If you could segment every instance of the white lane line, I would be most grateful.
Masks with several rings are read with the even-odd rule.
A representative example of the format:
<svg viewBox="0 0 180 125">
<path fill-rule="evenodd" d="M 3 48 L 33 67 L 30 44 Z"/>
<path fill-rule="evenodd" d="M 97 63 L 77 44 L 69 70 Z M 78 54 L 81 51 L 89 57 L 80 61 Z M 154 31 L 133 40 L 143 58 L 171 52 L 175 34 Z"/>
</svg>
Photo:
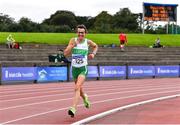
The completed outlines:
<svg viewBox="0 0 180 125">
<path fill-rule="evenodd" d="M 42 89 L 38 88 L 39 89 L 32 90 L 32 88 L 29 90 L 25 90 L 19 91 L 17 90 L 13 91 L 13 92 L 24 92 L 26 93 L 15 93 L 9 92 L 5 91 L 7 92 L 0 92 L 1 93 L 9 93 L 11 94 L 4 95 L 0 95 L 0 97 L 12 96 L 16 95 L 14 96 L 19 95 L 23 95 L 27 94 L 26 95 L 34 93 L 32 94 L 37 93 L 43 92 L 41 93 L 49 91 L 50 93 L 52 91 L 53 93 L 53 90 L 62 91 L 62 90 L 66 91 L 74 89 L 74 87 L 73 86 L 69 87 L 63 87 L 59 86 L 59 88 L 55 87 L 57 88 Z M 91 87 L 91 86 L 87 88 L 90 89 L 96 89 L 100 87 L 101 88 L 108 88 L 113 86 L 113 87 L 117 86 L 115 87 L 121 87 L 121 84 L 117 84 L 113 85 L 109 85 L 103 86 L 93 87 L 95 86 Z M 132 83 L 131 87 L 132 85 L 134 86 L 136 85 L 134 85 Z M 39 92 L 40 91 L 37 90 L 44 90 Z M 128 86 L 128 85 L 129 84 L 125 85 Z M 140 84 L 139 86 L 141 86 Z"/>
<path fill-rule="evenodd" d="M 5 100 L 1 100 L 1 104 L 3 102 L 15 101 L 22 100 L 27 100 L 31 99 L 40 98 L 49 97 L 59 95 L 64 95 L 68 94 L 66 95 L 70 94 L 68 93 L 64 94 L 55 94 L 49 95 L 39 96 L 29 97 L 25 97 L 14 99 Z M 126 89 L 124 86 L 124 88 L 120 87 L 123 89 L 120 89 L 120 91 L 130 89 L 136 89 L 143 88 L 145 87 L 143 86 L 144 87 L 141 86 L 136 87 L 136 85 L 134 88 L 134 86 L 130 88 L 129 86 L 127 87 L 126 85 Z M 113 89 L 109 89 L 110 87 L 103 87 L 103 89 L 102 87 L 100 91 L 99 89 L 98 92 L 101 91 L 108 91 Z M 162 87 L 171 87 L 176 86 L 177 88 L 177 85 L 167 85 Z M 163 86 L 160 85 L 158 86 L 145 86 L 146 87 L 157 87 L 155 88 L 159 87 L 158 88 Z M 97 91 L 97 90 L 87 91 L 90 89 L 86 89 L 86 91 L 91 92 Z M 108 89 L 104 89 L 104 88 L 108 88 Z M 112 87 L 110 88 L 115 88 L 113 87 L 115 86 Z M 116 88 L 118 88 L 118 87 L 114 87 Z"/>
<path fill-rule="evenodd" d="M 126 109 L 140 105 L 141 105 L 157 101 L 168 99 L 178 97 L 180 97 L 180 94 L 175 94 L 177 95 L 166 96 L 153 99 L 148 100 L 135 103 L 127 105 L 120 107 L 104 112 L 95 115 L 81 120 L 71 124 L 72 125 L 78 125 L 85 124 L 91 121 L 93 121 L 97 119 L 99 119 L 106 116 L 122 110 Z"/>
<path fill-rule="evenodd" d="M 64 90 L 71 89 L 75 88 L 71 85 L 72 86 L 64 86 L 58 85 L 60 86 L 53 87 L 47 88 L 49 87 L 45 88 L 44 87 L 42 88 L 30 88 L 21 90 L 17 90 L 5 91 L 0 91 L 0 94 L 4 93 L 8 93 L 10 95 L 14 95 L 16 91 L 17 92 L 23 92 L 29 93 L 32 92 L 33 93 L 37 91 L 41 91 L 42 89 L 42 91 L 55 90 Z M 90 87 L 92 86 L 88 87 L 91 89 L 92 88 L 97 88 L 95 87 Z M 111 86 L 109 85 L 110 86 L 105 86 L 107 87 Z M 116 86 L 121 86 L 119 85 L 118 85 Z M 19 94 L 21 93 L 17 93 Z"/>
<path fill-rule="evenodd" d="M 39 90 L 45 90 L 43 91 L 53 90 L 57 90 L 57 86 L 56 88 L 54 87 L 52 87 L 47 89 L 43 88 L 34 88 L 36 89 L 32 88 L 31 88 L 23 90 L 15 90 L 8 92 L 9 91 L 5 91 L 1 92 L 0 90 L 0 93 L 11 93 L 13 94 L 3 95 L 5 96 L 0 96 L 1 97 L 15 95 L 19 95 L 24 94 L 22 95 L 27 94 L 32 92 L 33 93 L 34 93 Z M 59 84 L 58 88 L 59 86 L 58 90 L 64 89 L 62 90 L 71 89 L 75 88 L 72 86 L 60 86 Z M 115 86 L 120 87 L 123 87 L 121 86 L 125 84 L 117 84 L 117 83 L 112 85 L 106 84 L 106 85 L 110 85 L 105 87 Z M 18 92 L 16 91 L 21 92 L 27 92 L 25 93 L 21 93 L 15 94 L 11 92 Z M 98 87 L 90 87 L 92 86 L 88 87 L 86 84 L 85 87 L 87 87 L 91 89 L 96 88 Z M 126 84 L 126 86 L 130 86 L 128 85 L 132 86 L 134 84 Z M 150 87 L 150 85 L 155 85 L 153 84 L 149 84 L 149 82 L 147 83 Z M 105 85 L 102 86 L 103 88 L 104 86 Z M 162 84 L 165 85 L 167 84 Z M 101 87 L 101 86 L 97 86 L 100 87 Z M 141 86 L 140 84 L 139 86 Z"/>
<path fill-rule="evenodd" d="M 2 86 L 0 87 L 0 91 L 15 91 L 31 89 L 49 88 L 54 88 L 58 86 L 67 87 L 71 87 L 72 84 L 74 84 L 74 82 L 65 82 L 61 83 L 59 82 L 55 82 L 57 83 L 43 84 L 33 84 L 35 83 L 24 85 L 18 85 Z M 109 84 L 107 83 L 115 82 L 115 83 L 111 85 L 117 85 L 119 81 L 121 82 L 121 85 L 133 85 L 134 80 L 136 83 L 137 81 L 138 80 L 130 79 L 127 81 L 128 80 L 115 80 L 103 81 L 103 84 L 102 81 L 87 81 L 85 85 L 87 87 L 91 85 L 97 84 L 98 83 L 99 85 L 103 85 L 104 83 Z M 149 84 L 153 83 L 154 85 L 154 82 L 162 83 L 162 82 L 158 80 L 162 80 L 162 78 L 158 79 L 158 78 L 154 79 L 145 79 L 143 80 L 145 84 Z M 170 80 L 180 80 L 177 78 L 170 78 Z M 163 80 L 169 80 L 169 78 L 163 78 Z M 168 83 L 164 83 L 162 85 L 166 84 Z M 128 82 L 128 84 L 126 83 L 124 82 Z M 139 81 L 141 82 L 140 79 Z M 175 81 L 178 82 L 180 81 Z"/>
<path fill-rule="evenodd" d="M 148 91 L 165 90 L 174 88 L 178 88 L 176 87 L 172 87 L 168 88 L 157 88 L 153 89 L 155 88 L 150 89 L 146 89 L 134 90 L 125 91 L 117 92 L 109 93 L 101 94 L 97 94 L 91 95 L 88 97 L 106 96 L 105 95 L 109 96 L 108 95 L 118 94 L 123 93 L 123 94 L 128 93 L 141 92 Z M 56 102 L 68 100 L 73 99 L 71 98 L 68 98 L 64 99 L 58 99 L 54 100 L 44 101 L 39 102 L 31 103 L 20 105 L 14 106 L 3 108 L 0 109 L 0 111 L 5 110 L 13 109 L 18 108 L 29 106 L 42 104 Z"/>
<path fill-rule="evenodd" d="M 107 102 L 118 100 L 125 99 L 133 98 L 137 97 L 146 96 L 158 94 L 160 94 L 164 93 L 162 94 L 176 92 L 180 92 L 180 90 L 175 90 L 173 91 L 158 92 L 154 93 L 155 92 L 151 93 L 148 93 L 144 94 L 134 95 L 123 97 L 110 99 L 99 101 L 92 102 L 91 104 L 95 104 Z M 66 110 L 70 107 L 67 107 L 63 108 L 52 110 L 45 112 L 39 113 L 32 115 L 28 115 L 30 116 L 23 117 L 8 121 L 1 123 L 0 124 L 4 125 L 5 124 L 12 123 L 17 121 L 21 121 L 22 120 L 31 118 L 47 114 L 52 113 L 63 110 Z M 84 104 L 80 104 L 79 106 L 78 104 L 78 107 L 82 107 L 83 105 Z"/>
<path fill-rule="evenodd" d="M 7 94 L 8 92 L 8 95 L 13 95 L 17 93 L 17 94 L 19 94 L 21 92 L 30 93 L 30 92 L 33 93 L 39 91 L 45 91 L 56 90 L 63 89 L 67 89 L 67 88 L 63 88 L 59 86 L 59 89 L 58 87 L 54 88 L 49 88 L 48 89 L 46 88 L 47 89 L 43 88 L 36 89 L 30 88 L 27 90 L 18 90 L 10 91 L 6 91 L 0 92 L 0 94 L 4 94 L 3 93 Z M 68 89 L 69 88 L 70 88 L 69 86 Z M 16 92 L 20 92 L 18 93 Z M 72 88 L 73 87 L 71 87 L 71 88 Z M 23 93 L 23 94 L 24 94 L 25 93 Z"/>
<path fill-rule="evenodd" d="M 4 95 L 0 96 L 0 98 L 3 97 L 15 96 L 20 95 L 28 95 L 38 93 L 44 93 L 55 92 L 59 92 L 57 91 L 61 92 L 65 93 L 63 92 L 68 92 L 72 90 L 73 89 L 74 89 L 73 85 L 72 87 L 67 89 L 68 88 L 58 88 L 50 90 L 46 89 L 48 90 L 42 91 L 37 91 L 33 92 L 32 90 L 32 92 L 20 93 L 12 94 Z M 95 87 L 91 87 L 87 88 L 91 90 L 92 89 L 98 89 Z M 100 88 L 110 88 L 106 86 L 102 87 Z M 118 85 L 117 87 L 119 87 Z"/>
<path fill-rule="evenodd" d="M 7 102 L 12 101 L 23 100 L 27 100 L 37 98 L 49 97 L 59 95 L 67 95 L 73 92 L 69 92 L 70 90 L 68 90 L 68 91 L 66 89 L 65 92 L 66 90 L 68 93 L 60 94 L 55 94 L 42 96 L 28 97 L 19 98 L 15 99 L 3 100 L 0 101 L 3 102 Z M 97 91 L 106 91 L 115 90 L 113 89 L 109 89 L 110 88 L 116 88 L 117 90 L 117 87 L 113 87 L 115 86 L 111 87 L 106 87 L 100 88 L 103 90 L 99 90 Z M 85 90 L 91 90 L 88 92 L 94 92 L 95 91 L 96 93 L 97 90 L 94 90 L 92 88 L 92 90 L 88 88 L 88 89 Z M 123 90 L 130 89 L 128 87 L 126 88 L 120 89 Z M 105 88 L 109 88 L 107 89 Z M 72 91 L 72 88 L 71 90 Z"/>
<path fill-rule="evenodd" d="M 14 88 L 12 89 L 1 89 L 1 86 L 0 89 L 0 93 L 15 92 L 20 91 L 24 91 L 22 92 L 26 91 L 39 90 L 43 89 L 41 90 L 46 89 L 48 89 L 46 88 L 51 89 L 56 88 L 56 90 L 58 86 L 59 88 L 63 89 L 66 89 L 73 88 L 72 83 L 74 86 L 74 83 L 69 82 L 67 83 L 60 83 L 56 84 L 56 86 L 49 86 L 51 87 L 47 86 L 51 84 L 47 84 L 45 85 L 44 83 L 44 86 L 40 86 L 43 84 L 39 84 L 39 86 L 33 86 L 34 85 L 36 84 L 31 84 L 33 85 L 31 86 L 21 88 L 17 88 L 17 89 L 12 87 L 15 87 L 13 85 L 7 86 L 10 87 Z M 90 87 L 92 86 L 92 82 L 91 85 L 85 84 L 84 86 L 92 88 L 96 88 L 94 87 Z M 99 84 L 98 87 L 105 86 L 101 83 L 97 83 Z M 121 85 L 117 83 L 114 83 L 116 84 L 112 84 L 115 85 Z M 133 85 L 132 83 L 130 84 L 126 84 L 129 85 Z M 113 86 L 109 84 L 108 84 L 106 85 Z"/>
<path fill-rule="evenodd" d="M 38 92 L 34 92 L 24 93 L 20 93 L 16 94 L 6 95 L 0 96 L 0 98 L 9 97 L 23 95 L 27 95 L 36 94 L 40 94 L 38 93 L 43 94 L 45 94 L 50 92 L 54 93 L 52 92 L 66 92 L 68 90 L 60 90 L 56 89 L 58 90 L 52 90 L 46 91 L 40 92 L 42 91 Z M 69 89 L 69 91 L 70 91 L 70 90 Z"/>
</svg>

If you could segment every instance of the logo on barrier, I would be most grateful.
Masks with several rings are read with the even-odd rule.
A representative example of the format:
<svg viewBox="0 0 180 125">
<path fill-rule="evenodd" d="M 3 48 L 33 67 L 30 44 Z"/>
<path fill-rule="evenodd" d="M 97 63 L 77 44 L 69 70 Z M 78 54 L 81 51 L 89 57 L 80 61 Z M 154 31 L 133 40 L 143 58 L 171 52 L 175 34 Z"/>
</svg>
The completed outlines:
<svg viewBox="0 0 180 125">
<path fill-rule="evenodd" d="M 47 80 L 47 72 L 43 69 L 39 71 L 38 72 L 38 76 L 39 76 L 38 80 Z"/>
<path fill-rule="evenodd" d="M 179 66 L 177 65 L 173 65 L 175 66 L 155 66 L 156 72 L 156 76 L 165 76 L 169 77 L 170 76 L 175 76 L 173 77 L 179 76 Z"/>
<path fill-rule="evenodd" d="M 35 80 L 36 78 L 36 68 L 34 67 L 2 67 L 2 81 L 20 81 L 31 80 Z"/>
<path fill-rule="evenodd" d="M 67 67 L 37 67 L 37 71 L 38 73 L 37 77 L 37 81 L 41 82 L 42 81 L 66 81 L 67 79 Z"/>
<path fill-rule="evenodd" d="M 124 66 L 100 66 L 100 77 L 126 77 L 126 67 Z"/>
<path fill-rule="evenodd" d="M 129 66 L 128 69 L 128 77 L 150 77 L 155 76 L 155 70 L 154 66 Z"/>
</svg>

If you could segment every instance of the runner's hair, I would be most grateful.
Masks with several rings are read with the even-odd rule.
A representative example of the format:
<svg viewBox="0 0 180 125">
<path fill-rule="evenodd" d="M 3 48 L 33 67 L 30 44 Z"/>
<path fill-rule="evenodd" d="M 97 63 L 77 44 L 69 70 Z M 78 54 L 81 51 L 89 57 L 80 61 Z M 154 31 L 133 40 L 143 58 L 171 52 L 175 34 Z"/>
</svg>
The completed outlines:
<svg viewBox="0 0 180 125">
<path fill-rule="evenodd" d="M 88 33 L 88 31 L 85 25 L 84 24 L 78 25 L 76 28 L 76 33 L 78 28 L 83 29 L 85 29 L 85 33 Z"/>
</svg>

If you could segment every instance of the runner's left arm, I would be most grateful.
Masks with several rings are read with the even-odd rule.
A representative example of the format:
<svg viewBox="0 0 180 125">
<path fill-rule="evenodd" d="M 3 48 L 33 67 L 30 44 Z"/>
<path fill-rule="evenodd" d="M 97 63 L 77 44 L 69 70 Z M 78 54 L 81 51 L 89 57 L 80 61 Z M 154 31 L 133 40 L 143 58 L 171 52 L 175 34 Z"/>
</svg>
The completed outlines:
<svg viewBox="0 0 180 125">
<path fill-rule="evenodd" d="M 98 50 L 98 45 L 92 41 L 90 39 L 88 42 L 89 45 L 92 49 L 92 53 L 91 53 L 88 55 L 89 59 L 93 59 L 96 54 Z"/>
</svg>

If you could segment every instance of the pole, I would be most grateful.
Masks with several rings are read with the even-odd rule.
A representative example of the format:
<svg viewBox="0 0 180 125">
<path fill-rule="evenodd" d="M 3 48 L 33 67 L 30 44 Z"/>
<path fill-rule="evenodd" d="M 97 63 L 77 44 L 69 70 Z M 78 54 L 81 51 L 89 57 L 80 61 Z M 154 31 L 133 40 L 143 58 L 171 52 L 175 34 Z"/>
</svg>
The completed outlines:
<svg viewBox="0 0 180 125">
<path fill-rule="evenodd" d="M 145 11 L 144 6 L 144 2 L 142 5 L 143 10 L 142 19 L 142 34 L 144 34 L 144 9 Z"/>
<path fill-rule="evenodd" d="M 168 21 L 166 29 L 166 34 L 170 33 L 169 32 L 169 19 L 168 17 Z"/>
<path fill-rule="evenodd" d="M 177 27 L 178 29 L 177 20 L 176 22 L 176 30 L 175 34 L 178 34 L 178 32 L 177 29 L 178 31 Z"/>
<path fill-rule="evenodd" d="M 174 21 L 172 24 L 172 29 L 171 34 L 174 34 Z"/>
</svg>

